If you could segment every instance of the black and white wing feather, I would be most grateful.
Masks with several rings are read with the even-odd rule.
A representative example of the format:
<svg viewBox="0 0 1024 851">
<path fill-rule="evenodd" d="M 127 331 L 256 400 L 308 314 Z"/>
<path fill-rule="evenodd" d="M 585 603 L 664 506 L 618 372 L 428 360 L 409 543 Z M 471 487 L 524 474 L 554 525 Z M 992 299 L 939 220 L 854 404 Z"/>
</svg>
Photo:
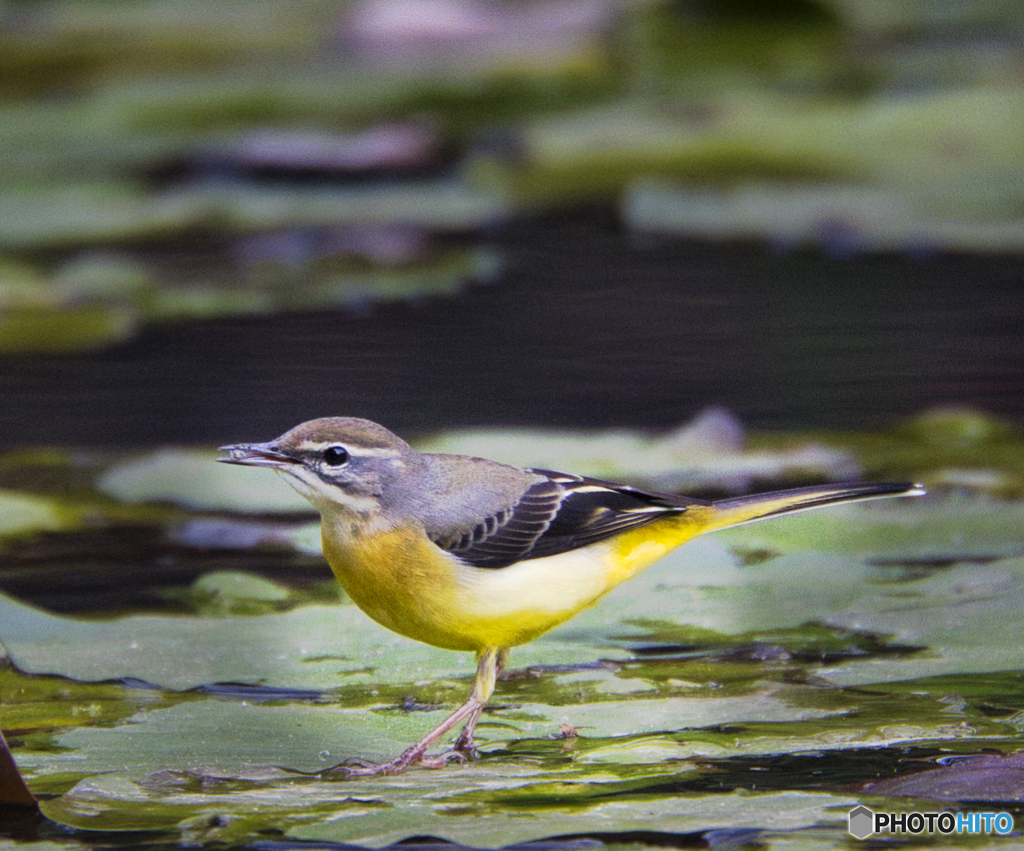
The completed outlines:
<svg viewBox="0 0 1024 851">
<path fill-rule="evenodd" d="M 533 470 L 544 478 L 528 488 L 514 505 L 486 518 L 460 534 L 451 534 L 435 539 L 435 543 L 467 563 L 481 568 L 502 568 L 521 560 L 549 556 L 579 548 L 670 515 L 684 512 L 688 505 L 700 502 L 599 480 L 542 470 Z"/>
</svg>

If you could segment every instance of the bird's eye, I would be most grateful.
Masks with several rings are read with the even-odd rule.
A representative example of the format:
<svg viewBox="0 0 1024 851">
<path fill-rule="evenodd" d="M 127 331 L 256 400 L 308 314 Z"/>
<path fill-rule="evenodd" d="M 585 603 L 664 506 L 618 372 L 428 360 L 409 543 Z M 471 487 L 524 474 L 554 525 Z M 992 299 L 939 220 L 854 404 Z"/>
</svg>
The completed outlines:
<svg viewBox="0 0 1024 851">
<path fill-rule="evenodd" d="M 336 445 L 325 448 L 323 451 L 323 458 L 326 464 L 334 467 L 341 466 L 347 463 L 349 459 L 349 452 L 342 446 Z"/>
</svg>

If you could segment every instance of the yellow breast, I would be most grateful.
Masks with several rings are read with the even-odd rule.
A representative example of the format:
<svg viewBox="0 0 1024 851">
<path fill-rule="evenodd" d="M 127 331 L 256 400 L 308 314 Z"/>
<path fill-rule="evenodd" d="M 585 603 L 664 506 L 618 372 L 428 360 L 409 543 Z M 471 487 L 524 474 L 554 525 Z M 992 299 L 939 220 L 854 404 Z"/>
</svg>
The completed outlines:
<svg viewBox="0 0 1024 851">
<path fill-rule="evenodd" d="M 467 642 L 465 636 L 460 635 L 454 617 L 458 609 L 458 589 L 454 561 L 422 535 L 407 527 L 369 535 L 350 534 L 325 520 L 322 527 L 324 554 L 337 579 L 350 598 L 368 615 L 383 626 L 405 636 L 430 644 L 451 649 L 478 650 L 478 644 Z"/>
</svg>

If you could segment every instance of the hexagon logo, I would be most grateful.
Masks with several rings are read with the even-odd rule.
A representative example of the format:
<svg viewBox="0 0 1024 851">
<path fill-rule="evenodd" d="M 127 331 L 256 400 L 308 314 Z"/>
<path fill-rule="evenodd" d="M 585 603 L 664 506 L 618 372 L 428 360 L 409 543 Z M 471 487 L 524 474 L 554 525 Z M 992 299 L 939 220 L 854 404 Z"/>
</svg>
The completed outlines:
<svg viewBox="0 0 1024 851">
<path fill-rule="evenodd" d="M 874 819 L 874 812 L 865 806 L 861 805 L 851 810 L 848 815 L 848 830 L 851 835 L 858 839 L 864 840 L 873 833 Z"/>
</svg>

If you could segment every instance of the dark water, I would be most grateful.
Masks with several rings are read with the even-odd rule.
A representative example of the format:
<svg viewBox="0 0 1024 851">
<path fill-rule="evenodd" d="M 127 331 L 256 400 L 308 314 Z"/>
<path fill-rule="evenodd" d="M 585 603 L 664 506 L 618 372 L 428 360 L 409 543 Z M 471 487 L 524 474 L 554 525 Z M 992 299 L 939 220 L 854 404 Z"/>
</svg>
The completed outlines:
<svg viewBox="0 0 1024 851">
<path fill-rule="evenodd" d="M 0 358 L 0 443 L 114 444 L 211 443 L 272 436 L 308 417 L 338 414 L 368 416 L 402 432 L 476 424 L 672 426 L 708 404 L 726 404 L 753 427 L 874 428 L 929 405 L 968 403 L 1024 420 L 1024 294 L 1024 256 L 830 257 L 810 253 L 784 254 L 756 245 L 713 245 L 628 236 L 598 217 L 525 222 L 494 238 L 506 262 L 498 281 L 471 286 L 455 297 L 378 306 L 362 313 L 341 310 L 176 324 L 150 328 L 134 342 L 83 356 Z"/>
</svg>

